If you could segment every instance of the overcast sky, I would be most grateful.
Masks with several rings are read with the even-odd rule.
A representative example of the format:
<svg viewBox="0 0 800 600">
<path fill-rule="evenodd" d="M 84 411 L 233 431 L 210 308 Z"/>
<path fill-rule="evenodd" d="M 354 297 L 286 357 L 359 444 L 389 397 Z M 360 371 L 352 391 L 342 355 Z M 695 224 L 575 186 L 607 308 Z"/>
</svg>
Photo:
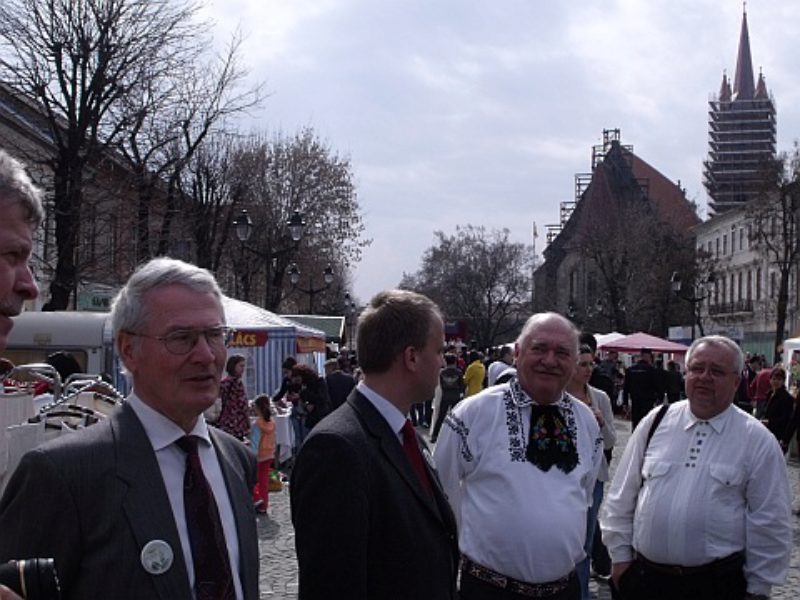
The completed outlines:
<svg viewBox="0 0 800 600">
<path fill-rule="evenodd" d="M 574 198 L 574 174 L 590 171 L 591 147 L 601 141 L 603 128 L 620 128 L 623 144 L 632 144 L 637 155 L 686 188 L 688 197 L 706 210 L 706 197 L 702 182 L 702 161 L 707 153 L 708 97 L 718 92 L 723 70 L 734 75 L 743 3 L 731 0 L 482 0 L 206 0 L 206 14 L 216 22 L 219 40 L 239 26 L 246 37 L 244 57 L 254 81 L 263 81 L 270 96 L 248 126 L 288 134 L 310 125 L 334 151 L 351 159 L 368 237 L 374 240 L 353 272 L 355 293 L 363 303 L 381 289 L 398 285 L 403 273 L 417 271 L 423 251 L 434 243 L 434 230 L 453 232 L 456 225 L 476 224 L 509 229 L 514 240 L 531 244 L 533 223 L 538 225 L 537 255 L 543 249 L 545 225 L 558 221 L 559 202 Z M 760 66 L 778 107 L 778 150 L 787 150 L 800 135 L 800 3 L 795 0 L 751 0 L 747 7 L 753 65 L 757 77 Z"/>
</svg>

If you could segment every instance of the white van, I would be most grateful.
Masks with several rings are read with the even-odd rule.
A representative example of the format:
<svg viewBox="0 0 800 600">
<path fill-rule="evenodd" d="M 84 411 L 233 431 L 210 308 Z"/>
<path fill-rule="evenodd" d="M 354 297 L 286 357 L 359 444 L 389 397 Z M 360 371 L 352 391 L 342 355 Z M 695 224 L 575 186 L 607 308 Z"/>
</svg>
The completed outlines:
<svg viewBox="0 0 800 600">
<path fill-rule="evenodd" d="M 17 365 L 46 362 L 47 356 L 58 351 L 68 352 L 74 356 L 85 373 L 95 375 L 106 374 L 116 380 L 117 370 L 115 363 L 112 334 L 109 313 L 76 311 L 34 312 L 29 310 L 14 318 L 14 325 L 8 337 L 7 348 L 0 356 L 7 358 Z"/>
</svg>

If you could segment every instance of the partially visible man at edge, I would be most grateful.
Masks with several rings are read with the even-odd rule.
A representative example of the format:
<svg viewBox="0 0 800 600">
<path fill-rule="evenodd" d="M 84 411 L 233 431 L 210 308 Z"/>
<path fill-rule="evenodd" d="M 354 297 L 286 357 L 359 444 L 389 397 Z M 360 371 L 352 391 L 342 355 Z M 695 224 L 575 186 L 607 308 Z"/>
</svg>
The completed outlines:
<svg viewBox="0 0 800 600">
<path fill-rule="evenodd" d="M 784 458 L 777 440 L 759 421 L 732 404 L 744 366 L 742 351 L 733 341 L 722 336 L 706 336 L 695 341 L 687 352 L 686 400 L 650 412 L 633 433 L 622 456 L 601 513 L 602 535 L 612 557 L 612 580 L 624 600 L 763 600 L 769 597 L 772 586 L 785 582 L 791 550 L 790 493 Z M 658 414 L 663 416 L 650 438 L 651 429 Z"/>
<path fill-rule="evenodd" d="M 26 173 L 22 164 L 0 148 L 0 210 L 4 216 L 0 223 L 0 352 L 5 349 L 8 336 L 13 326 L 11 318 L 21 312 L 24 301 L 34 299 L 38 296 L 38 289 L 33 277 L 29 263 L 33 246 L 33 233 L 43 218 L 42 193 L 32 182 Z M 16 600 L 20 598 L 4 586 L 0 585 L 0 600 Z"/>
</svg>

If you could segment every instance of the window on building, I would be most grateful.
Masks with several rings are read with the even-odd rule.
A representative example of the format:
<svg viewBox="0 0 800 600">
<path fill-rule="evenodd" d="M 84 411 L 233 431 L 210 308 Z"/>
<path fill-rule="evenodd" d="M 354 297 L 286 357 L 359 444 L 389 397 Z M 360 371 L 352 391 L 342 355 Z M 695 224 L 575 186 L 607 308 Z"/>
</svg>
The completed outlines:
<svg viewBox="0 0 800 600">
<path fill-rule="evenodd" d="M 707 251 L 709 255 L 710 256 L 712 252 L 712 244 L 711 240 L 708 240 L 707 245 Z"/>
<path fill-rule="evenodd" d="M 752 299 L 752 270 L 748 270 L 747 275 L 746 300 L 751 301 Z"/>
<path fill-rule="evenodd" d="M 740 251 L 745 249 L 745 244 L 744 246 L 745 238 L 745 231 L 744 227 L 740 227 L 739 230 L 739 245 Z"/>
<path fill-rule="evenodd" d="M 756 282 L 755 299 L 760 301 L 762 294 L 762 271 L 759 267 L 756 272 Z"/>
<path fill-rule="evenodd" d="M 722 254 L 723 256 L 727 254 L 727 244 L 728 238 L 727 234 L 723 234 L 722 250 Z"/>
<path fill-rule="evenodd" d="M 774 299 L 776 297 L 778 288 L 777 281 L 777 274 L 773 271 L 770 275 L 770 298 Z"/>
<path fill-rule="evenodd" d="M 720 282 L 720 295 L 722 303 L 724 304 L 726 300 L 726 281 L 723 277 Z"/>
<path fill-rule="evenodd" d="M 595 272 L 591 271 L 587 275 L 587 304 L 597 297 L 597 278 Z"/>
<path fill-rule="evenodd" d="M 716 252 L 717 258 L 720 254 L 720 240 L 718 236 L 716 239 Z"/>
<path fill-rule="evenodd" d="M 719 304 L 720 285 L 720 281 L 715 281 L 714 284 L 714 303 L 715 305 Z"/>
<path fill-rule="evenodd" d="M 737 278 L 737 298 L 740 303 L 743 298 L 743 273 L 739 271 Z"/>
<path fill-rule="evenodd" d="M 734 296 L 735 290 L 734 291 L 735 283 L 735 274 L 731 273 L 730 278 L 730 291 L 729 302 L 733 303 L 735 299 L 735 294 Z"/>
</svg>

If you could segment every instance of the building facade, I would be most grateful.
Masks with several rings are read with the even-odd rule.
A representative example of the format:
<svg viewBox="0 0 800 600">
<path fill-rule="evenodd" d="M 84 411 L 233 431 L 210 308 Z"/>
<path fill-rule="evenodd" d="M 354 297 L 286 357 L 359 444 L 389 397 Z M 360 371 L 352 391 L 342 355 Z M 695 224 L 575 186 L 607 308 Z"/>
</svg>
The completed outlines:
<svg viewBox="0 0 800 600">
<path fill-rule="evenodd" d="M 729 210 L 697 226 L 694 230 L 698 254 L 706 256 L 710 268 L 714 274 L 714 284 L 701 311 L 706 333 L 719 333 L 737 340 L 745 351 L 765 355 L 771 361 L 775 336 L 777 300 L 780 274 L 753 241 L 752 223 L 748 217 L 747 207 L 737 207 Z M 787 337 L 798 328 L 797 289 L 797 269 L 790 273 L 788 307 L 786 329 L 781 338 Z"/>
<path fill-rule="evenodd" d="M 632 146 L 621 144 L 619 129 L 603 131 L 603 144 L 594 147 L 592 153 L 592 171 L 575 175 L 575 201 L 561 203 L 559 224 L 547 226 L 547 246 L 542 253 L 544 261 L 534 272 L 534 311 L 551 310 L 567 315 L 581 328 L 597 332 L 619 331 L 625 333 L 641 330 L 658 335 L 666 335 L 668 327 L 687 315 L 689 309 L 670 296 L 670 275 L 677 270 L 684 270 L 677 263 L 693 262 L 693 246 L 690 230 L 699 220 L 683 189 L 635 154 Z"/>
</svg>

